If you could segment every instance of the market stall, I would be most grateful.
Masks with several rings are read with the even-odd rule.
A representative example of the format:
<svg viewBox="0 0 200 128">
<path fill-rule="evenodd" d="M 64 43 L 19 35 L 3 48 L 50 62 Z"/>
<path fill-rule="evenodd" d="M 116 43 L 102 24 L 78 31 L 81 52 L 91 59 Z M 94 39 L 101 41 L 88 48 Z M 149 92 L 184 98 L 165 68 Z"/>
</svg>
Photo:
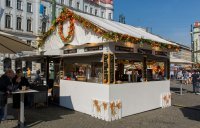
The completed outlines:
<svg viewBox="0 0 200 128">
<path fill-rule="evenodd" d="M 60 91 L 59 97 L 61 106 L 79 111 L 107 121 L 115 120 L 130 115 L 158 108 L 163 107 L 167 107 L 171 105 L 171 100 L 169 74 L 170 69 L 169 52 L 172 51 L 179 50 L 177 45 L 152 34 L 146 32 L 142 29 L 93 16 L 78 12 L 72 11 L 68 9 L 63 9 L 63 10 L 50 29 L 43 37 L 44 42 L 39 45 L 44 49 L 46 55 L 51 55 L 52 50 L 54 55 L 56 52 L 60 57 L 61 62 L 59 66 L 60 72 L 60 85 L 59 83 Z"/>
</svg>

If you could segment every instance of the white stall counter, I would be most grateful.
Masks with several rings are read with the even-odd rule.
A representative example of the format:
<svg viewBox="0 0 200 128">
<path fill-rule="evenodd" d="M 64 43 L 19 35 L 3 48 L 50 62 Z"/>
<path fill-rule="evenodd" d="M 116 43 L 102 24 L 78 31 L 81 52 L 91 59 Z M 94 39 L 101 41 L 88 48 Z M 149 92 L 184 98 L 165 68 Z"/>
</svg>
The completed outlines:
<svg viewBox="0 0 200 128">
<path fill-rule="evenodd" d="M 171 105 L 170 82 L 169 80 L 163 81 L 155 81 L 147 82 L 131 83 L 113 84 L 109 85 L 94 83 L 90 83 L 77 81 L 61 80 L 60 83 L 60 105 L 64 107 L 88 114 L 108 121 L 138 113 L 143 112 L 154 109 L 163 107 L 167 107 Z M 98 113 L 103 113 L 107 113 L 106 117 Z M 114 115 L 118 113 L 118 116 Z"/>
</svg>

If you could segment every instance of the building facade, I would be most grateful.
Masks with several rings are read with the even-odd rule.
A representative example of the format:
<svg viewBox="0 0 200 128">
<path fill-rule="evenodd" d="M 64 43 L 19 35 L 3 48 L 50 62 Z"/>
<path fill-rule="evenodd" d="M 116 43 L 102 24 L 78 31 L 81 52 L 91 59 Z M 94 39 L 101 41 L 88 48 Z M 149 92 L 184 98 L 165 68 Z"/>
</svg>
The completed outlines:
<svg viewBox="0 0 200 128">
<path fill-rule="evenodd" d="M 113 19 L 113 2 L 112 0 L 0 0 L 0 31 L 3 31 L 11 34 L 18 37 L 19 38 L 31 45 L 37 47 L 37 43 L 36 42 L 37 36 L 38 36 L 47 31 L 50 26 L 53 19 L 53 15 L 58 16 L 61 11 L 63 7 L 67 7 L 73 10 L 79 11 L 93 15 L 111 20 Z M 5 58 L 13 58 L 13 55 L 8 55 L 0 54 L 1 60 Z M 1 65 L 3 65 L 4 64 L 0 64 L 0 70 L 3 69 Z M 56 6 L 55 5 L 53 9 L 53 1 L 54 1 Z M 14 63 L 10 68 L 12 67 L 16 67 Z M 0 73 L 2 72 L 1 70 Z"/>
<path fill-rule="evenodd" d="M 0 30 L 15 35 L 25 41 L 31 45 L 35 46 L 38 45 L 34 43 L 37 36 L 46 31 L 51 24 L 52 18 L 52 0 L 1 0 L 0 3 Z M 56 16 L 58 16 L 64 6 L 93 15 L 111 20 L 113 19 L 113 4 L 112 0 L 56 0 Z"/>
<path fill-rule="evenodd" d="M 195 53 L 195 51 L 199 51 L 200 49 L 200 22 L 195 22 L 193 26 L 191 26 L 191 45 L 192 49 L 194 52 L 192 56 L 192 60 L 197 63 L 199 63 L 200 61 L 200 53 Z"/>
</svg>

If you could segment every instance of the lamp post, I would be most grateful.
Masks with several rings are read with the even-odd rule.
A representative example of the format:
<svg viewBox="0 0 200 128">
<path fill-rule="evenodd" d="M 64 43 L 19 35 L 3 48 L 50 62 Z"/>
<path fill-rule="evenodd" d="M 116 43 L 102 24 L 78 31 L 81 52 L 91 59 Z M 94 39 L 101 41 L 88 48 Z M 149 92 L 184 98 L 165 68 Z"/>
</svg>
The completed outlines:
<svg viewBox="0 0 200 128">
<path fill-rule="evenodd" d="M 194 56 L 195 52 L 194 54 L 194 48 L 193 35 L 193 25 L 191 23 L 191 33 L 190 31 L 191 39 L 191 47 L 192 57 L 191 55 L 192 59 L 192 62 L 196 61 L 194 60 Z"/>
</svg>

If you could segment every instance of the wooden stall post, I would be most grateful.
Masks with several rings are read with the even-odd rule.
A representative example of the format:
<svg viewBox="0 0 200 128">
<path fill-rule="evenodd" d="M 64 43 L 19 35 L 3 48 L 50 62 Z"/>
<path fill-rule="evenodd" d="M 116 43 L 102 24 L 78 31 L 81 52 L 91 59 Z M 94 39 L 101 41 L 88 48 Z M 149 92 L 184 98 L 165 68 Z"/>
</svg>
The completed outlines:
<svg viewBox="0 0 200 128">
<path fill-rule="evenodd" d="M 103 56 L 103 84 L 108 84 L 108 69 L 109 71 L 108 66 L 108 53 L 104 53 Z"/>
<path fill-rule="evenodd" d="M 166 76 L 169 81 L 170 77 L 170 59 L 168 57 L 166 64 L 167 72 L 166 75 L 168 76 Z"/>
<path fill-rule="evenodd" d="M 115 55 L 111 53 L 104 53 L 103 56 L 103 82 L 104 84 L 108 84 L 115 83 Z"/>
<path fill-rule="evenodd" d="M 143 56 L 143 79 L 146 83 L 147 79 L 147 56 Z"/>
<path fill-rule="evenodd" d="M 46 83 L 48 87 L 49 84 L 49 57 L 46 57 L 45 61 L 46 63 Z"/>
<path fill-rule="evenodd" d="M 109 54 L 109 84 L 113 83 L 114 85 L 115 83 L 115 54 L 111 54 L 113 53 Z"/>
<path fill-rule="evenodd" d="M 59 81 L 60 81 L 60 79 L 64 79 L 64 61 L 63 61 L 63 58 L 60 58 L 60 62 L 59 62 Z M 59 82 L 59 83 L 61 83 Z"/>
</svg>

